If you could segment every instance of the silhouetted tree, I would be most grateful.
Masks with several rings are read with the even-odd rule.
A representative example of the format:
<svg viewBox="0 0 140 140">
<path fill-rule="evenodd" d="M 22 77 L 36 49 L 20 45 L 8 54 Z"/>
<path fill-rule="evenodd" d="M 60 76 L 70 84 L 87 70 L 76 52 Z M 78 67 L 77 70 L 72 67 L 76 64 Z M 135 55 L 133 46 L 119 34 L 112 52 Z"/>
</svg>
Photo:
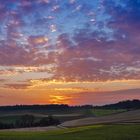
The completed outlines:
<svg viewBox="0 0 140 140">
<path fill-rule="evenodd" d="M 0 129 L 9 129 L 14 127 L 14 125 L 12 123 L 8 124 L 0 122 Z"/>
<path fill-rule="evenodd" d="M 50 116 L 42 118 L 39 123 L 41 127 L 42 126 L 45 126 L 56 125 L 60 124 L 60 121 L 58 119 L 54 119 L 50 114 Z"/>
<path fill-rule="evenodd" d="M 15 126 L 18 127 L 29 127 L 33 126 L 35 118 L 33 115 L 24 115 L 22 116 L 21 117 L 21 118 L 17 120 L 16 121 Z"/>
</svg>

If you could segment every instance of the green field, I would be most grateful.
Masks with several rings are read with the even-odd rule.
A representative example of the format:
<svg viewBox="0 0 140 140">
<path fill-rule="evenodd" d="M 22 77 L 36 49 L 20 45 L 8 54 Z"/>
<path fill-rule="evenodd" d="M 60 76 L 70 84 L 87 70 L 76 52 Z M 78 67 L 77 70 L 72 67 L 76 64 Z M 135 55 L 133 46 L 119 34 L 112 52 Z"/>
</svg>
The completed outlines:
<svg viewBox="0 0 140 140">
<path fill-rule="evenodd" d="M 15 123 L 16 121 L 17 120 L 21 118 L 21 115 L 14 115 L 10 116 L 4 116 L 0 117 L 0 122 L 7 123 L 7 124 L 11 123 Z M 38 121 L 42 118 L 40 117 L 36 117 L 35 115 L 35 121 Z"/>
<path fill-rule="evenodd" d="M 0 116 L 0 122 L 7 123 L 7 124 L 11 123 L 15 123 L 16 121 L 17 120 L 21 118 L 23 116 L 21 115 L 12 115 L 8 116 Z M 61 120 L 60 121 L 62 122 L 76 119 L 84 118 L 86 116 L 82 115 L 80 116 L 58 116 L 54 118 Z M 44 117 L 37 115 L 39 116 L 35 116 L 34 114 L 35 120 L 36 123 L 38 121 L 42 118 Z"/>
<path fill-rule="evenodd" d="M 61 120 L 60 121 L 62 122 L 72 120 L 78 119 L 86 117 L 96 116 L 97 117 L 102 116 L 109 115 L 122 112 L 127 111 L 123 109 L 98 109 L 94 108 L 96 109 L 81 110 L 83 109 L 77 111 L 69 112 L 70 115 L 70 113 L 72 114 L 76 113 L 80 115 L 78 116 L 64 116 L 67 115 L 68 112 L 60 112 L 60 114 L 57 114 L 59 113 L 55 111 L 51 113 L 53 114 L 51 115 L 56 114 L 61 115 L 54 118 Z M 10 114 L 8 114 L 9 112 L 0 113 L 3 115 L 1 116 L 0 114 L 0 122 L 7 123 L 15 123 L 16 120 L 20 119 L 22 115 L 29 114 L 30 114 L 34 115 L 35 119 L 35 121 L 39 121 L 43 116 L 41 115 L 49 115 L 49 112 L 48 114 L 46 113 L 40 112 L 36 112 L 36 114 L 32 113 L 32 111 L 30 112 L 29 110 L 29 112 L 21 114 L 17 112 L 14 112 Z"/>
<path fill-rule="evenodd" d="M 94 115 L 98 117 L 98 116 L 102 116 L 114 114 L 124 112 L 127 110 L 123 109 L 93 109 L 92 111 Z"/>
<path fill-rule="evenodd" d="M 48 112 L 36 111 L 37 112 L 30 110 L 32 111 L 20 112 L 16 111 L 14 112 L 10 112 L 6 111 L 0 112 L 0 122 L 7 123 L 14 123 L 24 115 L 29 114 L 34 116 L 35 117 L 35 121 L 39 121 L 42 118 L 49 115 L 55 116 L 55 118 L 60 120 L 62 122 L 72 120 L 78 119 L 86 117 L 89 117 L 95 114 L 91 111 L 93 110 L 87 109 L 89 110 L 85 109 L 79 109 L 81 110 L 71 111 L 62 111 L 58 112 L 57 110 L 53 110 Z M 75 115 L 76 114 L 78 115 Z"/>
<path fill-rule="evenodd" d="M 140 125 L 97 125 L 93 126 L 88 126 L 75 128 L 71 128 L 62 130 L 43 132 L 12 132 L 8 131 L 0 132 L 0 140 L 140 140 Z"/>
</svg>

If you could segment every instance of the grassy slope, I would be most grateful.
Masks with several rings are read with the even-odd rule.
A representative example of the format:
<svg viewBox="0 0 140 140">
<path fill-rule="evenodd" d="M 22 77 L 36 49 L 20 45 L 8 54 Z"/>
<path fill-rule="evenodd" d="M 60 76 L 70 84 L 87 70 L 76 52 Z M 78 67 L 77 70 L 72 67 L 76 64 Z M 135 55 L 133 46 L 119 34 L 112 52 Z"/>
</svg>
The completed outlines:
<svg viewBox="0 0 140 140">
<path fill-rule="evenodd" d="M 121 109 L 116 110 L 106 109 L 96 109 L 92 110 L 81 110 L 77 113 L 82 114 L 78 116 L 65 116 L 65 115 L 65 113 L 67 112 L 63 112 L 64 117 L 63 115 L 62 117 L 60 113 L 60 116 L 58 116 L 56 118 L 62 121 L 66 121 L 71 120 L 83 118 L 84 116 L 86 117 L 93 116 L 91 115 L 96 116 L 103 116 L 112 114 L 121 112 L 126 111 Z M 5 111 L 5 115 L 0 116 L 0 122 L 9 123 L 16 123 L 14 122 L 22 116 L 20 115 L 27 114 L 29 113 L 28 112 L 26 113 L 20 114 L 19 112 L 19 114 L 15 112 L 15 113 L 8 115 Z M 29 114 L 30 114 L 34 115 L 36 120 L 37 121 L 41 119 L 43 117 L 45 117 L 45 113 L 44 115 L 42 112 L 38 112 L 41 114 L 32 114 L 30 111 Z M 54 114 L 57 114 L 57 112 L 54 112 Z M 74 113 L 76 112 L 71 112 Z M 53 113 L 52 114 L 53 116 Z M 46 115 L 47 116 L 47 113 Z"/>
<path fill-rule="evenodd" d="M 131 111 L 120 113 L 109 115 L 102 116 L 98 117 L 88 117 L 83 119 L 79 119 L 65 122 L 61 124 L 62 126 L 67 127 L 72 127 L 83 126 L 88 125 L 103 124 L 118 123 L 140 123 L 140 110 L 135 110 Z"/>
<path fill-rule="evenodd" d="M 94 116 L 98 116 L 96 117 L 101 116 L 102 116 L 114 114 L 124 112 L 127 110 L 123 109 L 95 109 L 91 112 L 94 112 L 92 113 L 96 115 Z"/>
<path fill-rule="evenodd" d="M 17 119 L 18 121 L 21 117 L 21 115 L 12 115 L 10 116 L 3 116 L 1 117 L 0 115 L 0 122 L 7 123 L 7 124 L 11 123 L 15 123 Z M 60 120 L 62 122 L 72 120 L 83 118 L 86 116 L 82 115 L 80 116 L 54 116 L 55 118 Z M 43 117 L 38 115 L 38 116 L 33 115 L 35 116 L 35 122 L 39 121 L 42 117 L 43 119 Z M 47 115 L 46 116 L 47 118 Z"/>
<path fill-rule="evenodd" d="M 25 111 L 25 112 L 23 111 L 19 112 L 21 111 L 7 112 L 9 111 L 0 112 L 0 122 L 7 123 L 15 123 L 16 120 L 20 119 L 21 116 L 27 114 L 33 115 L 35 116 L 35 120 L 37 121 L 41 119 L 43 117 L 47 117 L 48 115 L 52 115 L 56 118 L 60 120 L 62 122 L 70 120 L 73 120 L 83 118 L 86 116 L 87 117 L 91 116 L 93 113 L 91 111 L 83 109 L 79 110 L 73 111 L 64 111 L 60 112 L 62 111 L 58 112 L 57 110 L 47 112 L 46 110 L 46 112 L 36 111 L 37 112 L 33 111 Z"/>
<path fill-rule="evenodd" d="M 0 122 L 7 123 L 7 124 L 11 123 L 15 123 L 17 119 L 18 120 L 22 117 L 19 115 L 13 115 L 11 116 L 4 116 L 0 117 Z M 35 121 L 39 121 L 41 118 L 42 117 L 37 117 L 39 116 L 35 117 Z"/>
<path fill-rule="evenodd" d="M 8 132 L 0 132 L 0 140 L 139 140 L 140 138 L 140 125 L 97 125 L 93 126 L 89 126 L 74 128 L 67 129 L 63 130 L 46 132 Z"/>
</svg>

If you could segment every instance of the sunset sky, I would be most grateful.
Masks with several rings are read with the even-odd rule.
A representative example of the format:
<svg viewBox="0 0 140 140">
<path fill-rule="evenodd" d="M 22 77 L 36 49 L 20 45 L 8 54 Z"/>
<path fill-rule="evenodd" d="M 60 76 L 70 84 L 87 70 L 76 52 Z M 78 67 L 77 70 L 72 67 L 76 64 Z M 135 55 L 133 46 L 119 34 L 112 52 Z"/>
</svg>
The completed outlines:
<svg viewBox="0 0 140 140">
<path fill-rule="evenodd" d="M 31 104 L 68 104 L 72 105 L 87 104 L 99 105 L 112 103 L 129 99 L 140 99 L 140 0 L 0 0 L 0 105 Z"/>
</svg>

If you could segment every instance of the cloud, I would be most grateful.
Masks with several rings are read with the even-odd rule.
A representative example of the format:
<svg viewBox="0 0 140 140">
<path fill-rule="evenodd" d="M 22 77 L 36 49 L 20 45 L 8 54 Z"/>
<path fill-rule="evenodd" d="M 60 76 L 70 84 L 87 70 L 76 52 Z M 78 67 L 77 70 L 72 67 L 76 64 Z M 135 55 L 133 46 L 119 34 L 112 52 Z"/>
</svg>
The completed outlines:
<svg viewBox="0 0 140 140">
<path fill-rule="evenodd" d="M 0 98 L 4 98 L 4 96 L 0 95 Z"/>
<path fill-rule="evenodd" d="M 6 19 L 3 17 L 12 17 L 7 23 L 5 31 L 8 35 L 0 41 L 0 66 L 5 66 L 37 67 L 38 70 L 31 70 L 35 72 L 48 70 L 38 68 L 44 65 L 52 65 L 50 72 L 53 75 L 47 79 L 52 79 L 66 81 L 103 81 L 121 79 L 140 79 L 139 70 L 140 72 L 140 57 L 139 53 L 140 39 L 139 27 L 140 23 L 139 17 L 140 17 L 139 6 L 140 4 L 138 0 L 134 1 L 128 0 L 124 2 L 117 2 L 110 0 L 100 2 L 98 12 L 95 11 L 91 12 L 93 6 L 90 2 L 86 2 L 85 6 L 75 1 L 69 1 L 69 4 L 56 1 L 54 2 L 44 0 L 35 2 L 25 0 L 24 2 L 18 2 L 11 6 L 12 3 L 9 1 L 2 4 L 0 8 L 3 14 L 0 17 L 1 20 Z M 66 10 L 65 8 L 71 5 L 66 13 L 70 17 L 78 16 L 83 26 L 79 25 L 73 28 L 73 25 L 77 24 L 75 19 L 69 24 L 70 19 L 65 18 L 65 15 L 61 14 Z M 58 33 L 57 31 L 53 34 L 49 32 L 51 24 L 61 29 L 64 31 Z M 94 26 L 98 29 L 93 29 L 93 24 L 90 24 L 90 18 L 94 15 L 97 21 Z M 60 26 L 61 16 L 68 22 L 68 28 L 63 25 Z M 47 14 L 52 8 L 58 12 L 52 11 L 51 15 Z M 72 11 L 73 8 L 78 10 L 75 16 Z M 28 15 L 25 14 L 27 9 L 30 11 Z M 51 20 L 48 20 L 48 17 L 55 17 Z M 3 13 L 8 9 L 9 14 Z M 85 19 L 80 19 L 81 15 L 83 15 Z M 43 17 L 40 12 L 42 7 Z M 36 10 L 36 16 L 32 16 L 35 12 Z M 9 9 L 4 5 L 8 4 Z M 104 15 L 100 15 L 102 10 Z M 88 19 L 84 16 L 88 14 Z M 23 72 L 30 71 L 24 69 Z M 50 7 L 45 11 L 46 7 Z M 95 14 L 99 13 L 99 17 Z M 98 20 L 100 16 L 102 20 Z M 71 31 L 69 31 L 69 27 L 71 27 Z M 87 23 L 83 23 L 84 20 Z M 10 70 L 6 71 L 10 73 Z"/>
<path fill-rule="evenodd" d="M 26 89 L 31 85 L 29 84 L 20 84 L 22 83 L 18 84 L 20 83 L 16 84 L 18 83 L 14 83 L 12 84 L 5 84 L 5 87 L 12 89 Z"/>
<path fill-rule="evenodd" d="M 47 37 L 43 36 L 31 36 L 28 38 L 29 44 L 30 44 L 34 46 L 41 45 L 43 45 L 49 42 L 48 41 L 49 39 Z"/>
<path fill-rule="evenodd" d="M 5 79 L 0 79 L 0 83 L 6 81 Z"/>
<path fill-rule="evenodd" d="M 139 64 L 140 66 L 139 60 L 140 56 L 138 55 L 137 51 L 132 51 L 133 48 L 139 50 L 137 46 L 132 47 L 132 42 L 128 44 L 126 39 L 115 40 L 109 41 L 105 38 L 100 38 L 94 34 L 94 32 L 90 33 L 87 28 L 85 36 L 84 32 L 80 31 L 74 35 L 73 39 L 75 43 L 72 42 L 70 37 L 65 34 L 60 35 L 58 38 L 58 44 L 56 44 L 56 48 L 53 50 L 47 51 L 49 50 L 41 51 L 40 49 L 33 46 L 32 45 L 38 44 L 37 40 L 39 37 L 34 38 L 29 41 L 31 45 L 25 47 L 27 48 L 20 47 L 15 44 L 7 44 L 3 43 L 3 45 L 0 49 L 1 54 L 0 57 L 0 64 L 3 65 L 12 66 L 16 65 L 23 66 L 35 66 L 52 64 L 54 67 L 54 71 L 52 71 L 54 75 L 52 79 L 60 80 L 64 79 L 67 81 L 96 81 L 100 80 L 107 81 L 105 80 L 126 79 L 139 79 Z M 41 37 L 41 43 L 45 43 L 44 42 Z M 50 48 L 54 47 L 50 45 Z"/>
<path fill-rule="evenodd" d="M 139 0 L 132 1 L 130 0 L 123 1 L 118 4 L 115 4 L 115 1 L 109 2 L 112 0 L 107 0 L 105 4 L 106 4 L 106 10 L 110 13 L 111 17 L 111 19 L 109 23 L 113 28 L 116 28 L 117 32 L 118 39 L 120 39 L 121 36 L 126 37 L 128 42 L 132 44 L 131 45 L 133 44 L 133 47 L 132 52 L 134 48 L 135 50 L 135 45 L 140 45 L 138 41 L 140 36 L 138 30 L 137 30 L 140 26 L 140 7 L 139 9 L 140 5 Z M 139 49 L 136 48 L 136 53 Z"/>
<path fill-rule="evenodd" d="M 75 80 L 84 81 L 88 81 L 86 80 L 92 81 L 105 80 L 126 79 L 139 79 L 140 77 L 139 76 L 140 64 L 139 62 L 140 56 L 132 50 L 137 48 L 139 50 L 138 46 L 133 46 L 132 47 L 133 43 L 128 43 L 127 39 L 121 39 L 119 40 L 117 39 L 109 41 L 108 42 L 107 38 L 99 38 L 99 40 L 97 40 L 98 36 L 94 34 L 94 32 L 91 33 L 87 30 L 83 31 L 85 32 L 81 31 L 77 34 L 75 34 L 74 39 L 74 41 L 76 45 L 72 44 L 71 39 L 68 37 L 59 39 L 60 43 L 61 44 L 57 46 L 62 49 L 61 53 L 56 55 L 57 63 L 56 72 L 54 78 L 62 80 L 64 79 L 67 81 L 77 81 Z"/>
</svg>

